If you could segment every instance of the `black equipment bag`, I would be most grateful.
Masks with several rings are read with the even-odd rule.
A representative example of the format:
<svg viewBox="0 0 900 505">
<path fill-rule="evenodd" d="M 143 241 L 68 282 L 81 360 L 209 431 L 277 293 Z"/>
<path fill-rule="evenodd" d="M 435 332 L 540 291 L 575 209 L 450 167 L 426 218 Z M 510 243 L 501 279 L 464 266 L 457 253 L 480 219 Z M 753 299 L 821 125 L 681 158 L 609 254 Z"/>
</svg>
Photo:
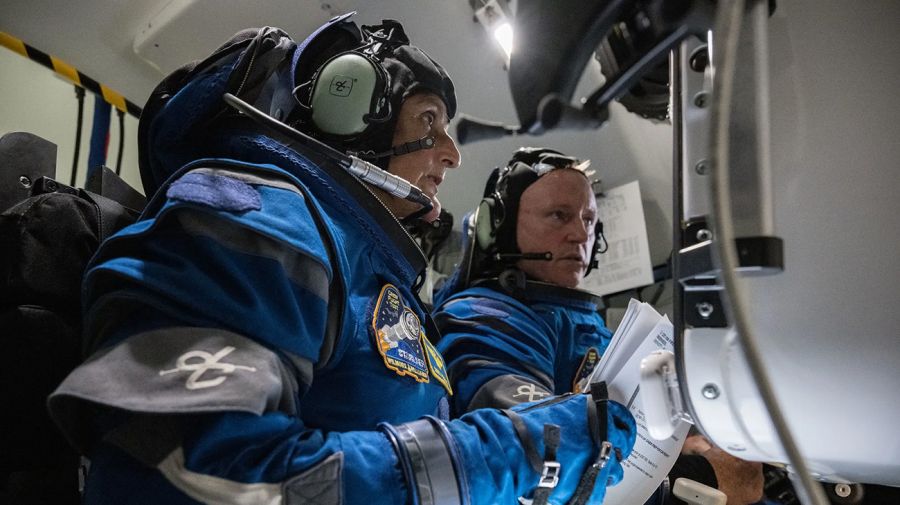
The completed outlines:
<svg viewBox="0 0 900 505">
<path fill-rule="evenodd" d="M 0 431 L 0 502 L 22 504 L 58 504 L 79 503 L 79 456 L 67 443 L 49 418 L 46 407 L 46 398 L 81 360 L 81 279 L 86 266 L 101 242 L 139 216 L 139 210 L 126 207 L 108 198 L 80 189 L 72 188 L 43 175 L 33 180 L 18 173 L 10 173 L 9 166 L 0 166 L 4 182 L 27 184 L 31 194 L 0 213 L 0 397 L 3 403 Z M 142 200 L 131 200 L 131 206 L 142 205 Z"/>
</svg>

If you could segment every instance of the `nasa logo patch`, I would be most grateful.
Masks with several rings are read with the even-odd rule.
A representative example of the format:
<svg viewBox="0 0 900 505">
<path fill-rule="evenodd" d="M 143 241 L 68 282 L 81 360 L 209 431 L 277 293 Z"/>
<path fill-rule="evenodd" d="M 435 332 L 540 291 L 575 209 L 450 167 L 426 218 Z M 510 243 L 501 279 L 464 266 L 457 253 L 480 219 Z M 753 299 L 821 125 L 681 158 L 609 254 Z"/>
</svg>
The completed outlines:
<svg viewBox="0 0 900 505">
<path fill-rule="evenodd" d="M 372 324 L 378 349 L 388 369 L 392 370 L 402 376 L 409 376 L 419 382 L 429 383 L 429 362 L 423 344 L 425 340 L 419 317 L 404 303 L 398 288 L 387 283 L 382 289 L 374 309 Z"/>
<path fill-rule="evenodd" d="M 600 360 L 600 355 L 597 349 L 591 346 L 587 351 L 574 376 L 572 392 L 579 393 L 584 391 L 587 384 L 587 380 Z"/>
</svg>

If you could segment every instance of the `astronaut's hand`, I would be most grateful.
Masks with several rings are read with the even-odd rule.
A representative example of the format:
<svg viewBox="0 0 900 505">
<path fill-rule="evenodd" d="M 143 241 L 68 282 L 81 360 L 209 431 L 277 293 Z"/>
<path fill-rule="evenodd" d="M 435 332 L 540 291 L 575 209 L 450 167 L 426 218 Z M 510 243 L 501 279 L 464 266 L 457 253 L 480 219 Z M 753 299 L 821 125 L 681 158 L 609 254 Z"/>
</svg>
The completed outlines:
<svg viewBox="0 0 900 505">
<path fill-rule="evenodd" d="M 764 477 L 761 463 L 745 461 L 735 457 L 717 447 L 702 435 L 691 435 L 686 440 L 681 453 L 699 455 L 707 459 L 715 472 L 719 490 L 726 494 L 728 498 L 728 505 L 744 505 L 759 502 L 763 496 Z"/>
</svg>

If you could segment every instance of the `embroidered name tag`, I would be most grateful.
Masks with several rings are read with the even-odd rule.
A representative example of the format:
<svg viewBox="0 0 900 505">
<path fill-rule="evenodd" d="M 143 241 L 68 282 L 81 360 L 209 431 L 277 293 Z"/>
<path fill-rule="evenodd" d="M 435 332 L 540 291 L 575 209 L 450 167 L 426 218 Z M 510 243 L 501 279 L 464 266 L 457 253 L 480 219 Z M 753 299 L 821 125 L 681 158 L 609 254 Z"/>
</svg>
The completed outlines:
<svg viewBox="0 0 900 505">
<path fill-rule="evenodd" d="M 377 347 L 388 369 L 395 371 L 398 375 L 411 377 L 420 382 L 429 383 L 428 367 L 430 358 L 426 356 L 423 346 L 425 339 L 418 316 L 404 303 L 399 291 L 394 285 L 386 284 L 382 289 L 375 307 L 372 323 L 376 338 Z"/>
<path fill-rule="evenodd" d="M 591 346 L 587 351 L 574 377 L 572 392 L 578 393 L 583 391 L 587 385 L 587 380 L 600 360 L 600 355 L 597 349 Z"/>
</svg>

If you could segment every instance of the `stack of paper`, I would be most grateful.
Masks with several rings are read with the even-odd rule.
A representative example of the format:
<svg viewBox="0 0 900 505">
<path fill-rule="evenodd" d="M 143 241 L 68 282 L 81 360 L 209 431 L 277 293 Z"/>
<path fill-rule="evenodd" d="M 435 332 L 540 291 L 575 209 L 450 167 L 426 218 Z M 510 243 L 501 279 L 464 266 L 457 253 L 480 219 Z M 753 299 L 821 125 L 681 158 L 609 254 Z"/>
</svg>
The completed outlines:
<svg viewBox="0 0 900 505">
<path fill-rule="evenodd" d="M 606 381 L 611 399 L 627 406 L 637 422 L 637 439 L 632 453 L 624 463 L 624 478 L 618 485 L 608 489 L 604 505 L 624 505 L 643 504 L 658 487 L 671 469 L 680 452 L 690 425 L 682 421 L 671 438 L 661 441 L 651 438 L 647 429 L 640 391 L 640 364 L 642 359 L 657 350 L 673 351 L 673 326 L 666 316 L 662 316 L 649 304 L 632 299 L 620 324 L 613 336 L 611 342 L 591 376 L 589 382 Z"/>
</svg>

